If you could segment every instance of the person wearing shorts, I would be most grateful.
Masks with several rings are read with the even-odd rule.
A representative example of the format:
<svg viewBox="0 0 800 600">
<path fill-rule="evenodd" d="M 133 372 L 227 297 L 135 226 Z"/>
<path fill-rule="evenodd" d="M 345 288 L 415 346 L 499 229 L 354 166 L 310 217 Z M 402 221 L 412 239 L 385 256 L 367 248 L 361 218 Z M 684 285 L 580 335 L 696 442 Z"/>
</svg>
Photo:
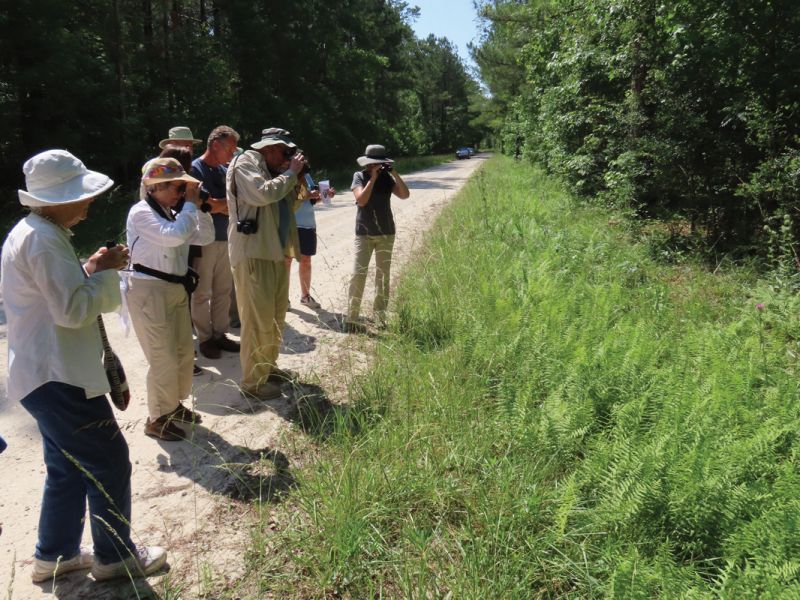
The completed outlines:
<svg viewBox="0 0 800 600">
<path fill-rule="evenodd" d="M 301 291 L 300 304 L 316 310 L 322 305 L 310 295 L 312 267 L 311 258 L 317 253 L 317 243 L 316 224 L 314 212 L 314 205 L 320 200 L 319 190 L 308 191 L 308 197 L 300 204 L 295 213 L 300 248 L 299 269 L 299 276 Z M 287 272 L 291 270 L 292 258 L 286 257 Z M 335 190 L 331 187 L 328 194 L 331 199 L 335 195 Z"/>
</svg>

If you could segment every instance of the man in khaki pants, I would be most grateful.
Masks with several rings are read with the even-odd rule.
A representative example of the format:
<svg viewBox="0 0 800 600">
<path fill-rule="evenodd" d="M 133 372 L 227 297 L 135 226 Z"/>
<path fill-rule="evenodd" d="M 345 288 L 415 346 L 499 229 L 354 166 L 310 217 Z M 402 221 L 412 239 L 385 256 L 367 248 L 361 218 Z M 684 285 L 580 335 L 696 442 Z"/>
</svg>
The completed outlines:
<svg viewBox="0 0 800 600">
<path fill-rule="evenodd" d="M 207 148 L 201 156 L 193 161 L 190 174 L 201 181 L 201 191 L 210 205 L 215 232 L 215 241 L 202 247 L 202 254 L 194 259 L 194 268 L 199 274 L 199 285 L 192 295 L 191 306 L 192 319 L 199 343 L 199 350 L 206 358 L 215 359 L 221 357 L 221 351 L 239 352 L 240 344 L 226 336 L 230 326 L 230 311 L 233 283 L 228 252 L 228 211 L 226 197 L 226 165 L 232 160 L 240 135 L 230 127 L 222 125 L 217 127 L 209 134 Z"/>
<path fill-rule="evenodd" d="M 284 263 L 285 250 L 295 224 L 292 214 L 297 176 L 306 162 L 284 129 L 272 128 L 262 131 L 262 138 L 231 162 L 227 174 L 227 199 L 230 218 L 228 232 L 230 258 L 241 323 L 241 340 L 242 392 L 262 400 L 280 398 L 281 392 L 280 384 L 292 375 L 276 366 L 288 304 L 288 275 Z"/>
</svg>

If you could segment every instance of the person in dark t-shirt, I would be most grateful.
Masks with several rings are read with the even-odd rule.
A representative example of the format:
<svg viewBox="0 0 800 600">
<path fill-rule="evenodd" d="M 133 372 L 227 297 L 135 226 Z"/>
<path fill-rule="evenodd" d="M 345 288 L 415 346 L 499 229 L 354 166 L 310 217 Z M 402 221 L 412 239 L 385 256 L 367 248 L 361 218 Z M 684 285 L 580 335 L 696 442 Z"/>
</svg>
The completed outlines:
<svg viewBox="0 0 800 600">
<path fill-rule="evenodd" d="M 354 267 L 350 282 L 348 298 L 348 311 L 344 326 L 346 332 L 361 332 L 365 328 L 359 321 L 360 308 L 368 267 L 373 251 L 376 257 L 375 297 L 373 307 L 376 320 L 381 326 L 385 323 L 389 292 L 391 260 L 395 234 L 395 225 L 391 208 L 391 196 L 394 195 L 401 199 L 407 199 L 410 193 L 405 183 L 392 165 L 394 161 L 388 158 L 383 145 L 368 145 L 364 156 L 358 157 L 357 162 L 364 169 L 355 173 L 351 187 L 358 206 L 356 222 Z"/>
<path fill-rule="evenodd" d="M 233 283 L 228 252 L 228 210 L 226 196 L 226 167 L 235 153 L 240 136 L 233 128 L 221 124 L 209 134 L 206 151 L 193 162 L 189 173 L 201 181 L 201 188 L 208 196 L 207 201 L 211 206 L 211 214 L 215 228 L 215 241 L 203 247 L 201 256 L 195 258 L 193 267 L 199 273 L 199 284 L 191 298 L 191 313 L 201 352 L 205 357 L 212 359 L 220 358 L 221 351 L 239 352 L 239 343 L 227 336 L 230 325 L 230 311 Z"/>
</svg>

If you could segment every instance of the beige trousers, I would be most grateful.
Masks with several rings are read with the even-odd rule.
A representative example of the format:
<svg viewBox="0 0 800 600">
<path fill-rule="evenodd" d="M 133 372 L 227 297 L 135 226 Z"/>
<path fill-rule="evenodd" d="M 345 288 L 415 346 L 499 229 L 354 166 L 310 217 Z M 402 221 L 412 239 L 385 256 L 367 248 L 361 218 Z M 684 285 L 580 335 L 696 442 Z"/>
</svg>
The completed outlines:
<svg viewBox="0 0 800 600">
<path fill-rule="evenodd" d="M 231 293 L 233 286 L 233 282 L 229 259 L 227 241 L 216 241 L 202 247 L 202 256 L 195 259 L 193 268 L 199 273 L 199 285 L 192 295 L 191 308 L 192 319 L 199 342 L 201 343 L 213 338 L 218 338 L 229 331 L 230 323 L 230 315 Z"/>
<path fill-rule="evenodd" d="M 191 394 L 194 355 L 187 293 L 182 285 L 156 280 L 131 277 L 127 297 L 130 316 L 136 334 L 149 365 L 146 380 L 149 415 L 152 420 L 172 412 L 180 402 Z"/>
<path fill-rule="evenodd" d="M 358 320 L 363 293 L 369 264 L 373 251 L 375 252 L 375 297 L 373 305 L 373 310 L 377 319 L 384 320 L 389 298 L 391 261 L 395 235 L 370 236 L 366 235 L 357 235 L 355 239 L 355 247 L 354 266 L 349 288 L 348 310 L 347 321 L 354 322 Z"/>
<path fill-rule="evenodd" d="M 275 261 L 248 258 L 241 261 L 233 270 L 233 275 L 241 324 L 240 337 L 240 358 L 242 370 L 241 389 L 247 392 L 257 394 L 260 386 L 265 383 L 277 361 L 279 353 L 288 305 L 289 279 L 283 260 Z"/>
</svg>

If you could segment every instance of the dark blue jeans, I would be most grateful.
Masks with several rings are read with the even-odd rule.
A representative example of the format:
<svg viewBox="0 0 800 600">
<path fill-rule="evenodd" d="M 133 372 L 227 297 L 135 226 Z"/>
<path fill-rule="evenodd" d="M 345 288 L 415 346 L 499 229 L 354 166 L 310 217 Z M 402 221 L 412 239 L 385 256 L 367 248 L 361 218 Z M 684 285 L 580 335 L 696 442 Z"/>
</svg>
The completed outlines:
<svg viewBox="0 0 800 600">
<path fill-rule="evenodd" d="M 83 389 L 63 383 L 50 382 L 43 385 L 24 398 L 21 403 L 35 419 L 43 438 L 45 464 L 47 471 L 39 523 L 39 537 L 34 556 L 43 560 L 69 559 L 79 553 L 88 496 L 91 529 L 96 560 L 106 565 L 128 558 L 136 548 L 130 538 L 131 494 L 130 480 L 131 470 L 127 444 L 118 426 L 106 396 L 87 399 Z"/>
</svg>

